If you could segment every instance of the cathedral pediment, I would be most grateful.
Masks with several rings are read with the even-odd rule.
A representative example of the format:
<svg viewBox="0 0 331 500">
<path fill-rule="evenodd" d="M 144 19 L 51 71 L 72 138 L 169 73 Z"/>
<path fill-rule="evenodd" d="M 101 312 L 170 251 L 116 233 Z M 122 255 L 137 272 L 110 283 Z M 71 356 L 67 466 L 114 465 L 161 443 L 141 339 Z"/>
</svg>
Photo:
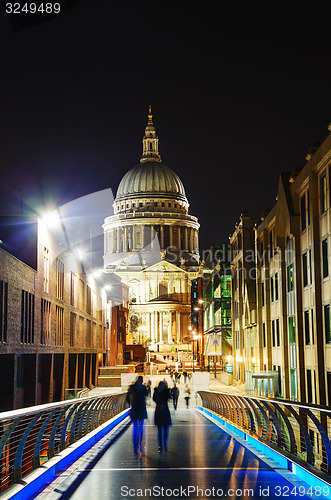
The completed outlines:
<svg viewBox="0 0 331 500">
<path fill-rule="evenodd" d="M 187 271 L 175 265 L 164 260 L 161 261 L 149 267 L 144 270 L 145 273 L 153 272 L 153 273 L 157 272 L 164 273 L 164 272 L 179 273 L 187 274 Z"/>
</svg>

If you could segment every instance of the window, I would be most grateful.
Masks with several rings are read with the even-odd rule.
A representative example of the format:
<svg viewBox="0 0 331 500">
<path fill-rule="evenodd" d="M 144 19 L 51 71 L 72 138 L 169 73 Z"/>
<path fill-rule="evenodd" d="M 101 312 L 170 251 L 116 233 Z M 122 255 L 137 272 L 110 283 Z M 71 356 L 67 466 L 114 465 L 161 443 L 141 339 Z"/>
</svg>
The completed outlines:
<svg viewBox="0 0 331 500">
<path fill-rule="evenodd" d="M 276 345 L 275 329 L 275 322 L 276 321 L 272 320 L 272 346 L 275 347 Z"/>
<path fill-rule="evenodd" d="M 56 346 L 63 346 L 64 344 L 64 308 L 57 305 L 56 306 L 56 325 L 55 338 L 55 342 Z"/>
<path fill-rule="evenodd" d="M 296 370 L 294 369 L 290 369 L 290 389 L 291 399 L 297 400 L 297 377 Z"/>
<path fill-rule="evenodd" d="M 70 300 L 70 305 L 77 307 L 77 276 L 75 273 L 71 272 L 71 277 Z"/>
<path fill-rule="evenodd" d="M 320 210 L 321 214 L 325 213 L 327 208 L 326 189 L 326 173 L 325 173 L 321 175 L 320 180 Z"/>
<path fill-rule="evenodd" d="M 8 305 L 8 283 L 1 280 L 0 281 L 0 342 L 2 343 L 6 343 L 7 341 L 7 327 Z"/>
<path fill-rule="evenodd" d="M 291 265 L 287 266 L 287 291 L 289 292 L 293 291 L 294 287 L 294 273 L 293 264 L 289 264 Z"/>
<path fill-rule="evenodd" d="M 276 302 L 279 298 L 279 291 L 278 276 L 278 272 L 277 274 L 276 272 L 274 281 L 275 285 L 275 300 Z"/>
<path fill-rule="evenodd" d="M 75 314 L 76 313 L 70 312 L 70 346 L 73 347 L 75 346 L 76 328 L 77 328 L 76 323 L 77 325 L 77 315 Z"/>
<path fill-rule="evenodd" d="M 265 305 L 265 299 L 264 286 L 264 282 L 262 282 L 261 285 L 261 302 L 263 308 Z"/>
<path fill-rule="evenodd" d="M 50 345 L 51 329 L 51 303 L 48 301 L 42 298 L 41 301 L 41 344 L 44 345 Z"/>
<path fill-rule="evenodd" d="M 34 344 L 34 301 L 35 299 L 34 294 L 28 292 L 22 289 L 21 304 L 21 343 L 28 344 Z"/>
<path fill-rule="evenodd" d="M 312 373 L 310 369 L 307 369 L 307 403 L 311 403 L 313 402 L 312 389 Z"/>
<path fill-rule="evenodd" d="M 86 300 L 86 312 L 87 314 L 91 314 L 92 312 L 92 296 L 91 289 L 87 284 L 86 289 L 87 293 Z"/>
<path fill-rule="evenodd" d="M 274 279 L 272 276 L 270 279 L 270 284 L 271 298 L 271 302 L 274 302 Z"/>
<path fill-rule="evenodd" d="M 263 345 L 264 349 L 266 346 L 266 334 L 265 323 L 262 324 L 262 329 Z"/>
<path fill-rule="evenodd" d="M 325 337 L 325 341 L 327 344 L 331 343 L 331 331 L 330 312 L 330 305 L 325 305 L 324 308 L 324 325 Z"/>
<path fill-rule="evenodd" d="M 56 265 L 56 298 L 60 300 L 63 300 L 64 296 L 64 263 L 57 258 L 55 263 Z"/>
<path fill-rule="evenodd" d="M 310 344 L 310 331 L 309 314 L 309 310 L 305 310 L 307 311 L 304 311 L 304 319 L 305 337 L 305 344 L 308 345 Z"/>
<path fill-rule="evenodd" d="M 278 348 L 280 345 L 280 323 L 279 319 L 276 319 L 276 344 Z"/>
<path fill-rule="evenodd" d="M 328 240 L 326 237 L 323 241 L 322 239 L 322 277 L 325 278 L 329 275 L 328 262 Z"/>
<path fill-rule="evenodd" d="M 288 319 L 289 331 L 289 342 L 290 344 L 294 344 L 296 343 L 295 324 L 295 318 L 294 316 L 290 316 Z"/>
<path fill-rule="evenodd" d="M 303 278 L 303 287 L 306 287 L 308 284 L 308 259 L 307 252 L 306 252 L 302 254 L 302 260 Z"/>
</svg>

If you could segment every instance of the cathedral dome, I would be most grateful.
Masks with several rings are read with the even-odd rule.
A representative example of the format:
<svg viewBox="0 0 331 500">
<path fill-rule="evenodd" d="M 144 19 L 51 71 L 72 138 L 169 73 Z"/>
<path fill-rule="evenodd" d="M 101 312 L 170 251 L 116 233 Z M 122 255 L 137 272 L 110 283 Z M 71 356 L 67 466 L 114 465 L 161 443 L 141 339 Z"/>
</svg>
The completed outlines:
<svg viewBox="0 0 331 500">
<path fill-rule="evenodd" d="M 186 196 L 183 184 L 179 177 L 167 166 L 160 161 L 149 161 L 147 160 L 137 165 L 125 174 L 120 183 L 117 191 L 116 200 L 118 201 L 129 198 L 133 196 L 146 197 L 154 197 L 163 196 L 167 198 L 171 198 L 187 202 Z"/>
</svg>

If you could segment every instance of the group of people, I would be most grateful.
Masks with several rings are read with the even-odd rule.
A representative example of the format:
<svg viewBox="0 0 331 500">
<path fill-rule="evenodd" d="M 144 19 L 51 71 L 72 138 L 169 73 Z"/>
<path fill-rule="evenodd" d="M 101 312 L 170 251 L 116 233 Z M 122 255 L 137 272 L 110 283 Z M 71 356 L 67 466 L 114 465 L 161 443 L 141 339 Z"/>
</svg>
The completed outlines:
<svg viewBox="0 0 331 500">
<path fill-rule="evenodd" d="M 176 369 L 172 368 L 170 370 L 170 375 L 173 381 L 179 383 L 180 383 L 181 377 L 182 375 L 185 383 L 191 379 L 191 374 L 185 371 L 183 373 L 175 371 L 175 370 Z"/>
<path fill-rule="evenodd" d="M 149 380 L 147 387 L 143 382 L 143 376 L 140 375 L 134 383 L 129 388 L 127 395 L 127 400 L 131 407 L 130 415 L 133 427 L 133 449 L 134 453 L 144 453 L 145 449 L 144 420 L 147 419 L 146 398 L 151 395 L 151 385 Z M 168 451 L 169 429 L 172 423 L 168 402 L 171 398 L 175 410 L 177 409 L 179 394 L 179 390 L 175 382 L 173 387 L 169 389 L 167 382 L 164 380 L 159 382 L 158 386 L 154 388 L 153 395 L 153 400 L 156 404 L 154 416 L 154 423 L 157 427 L 158 437 L 159 452 Z M 190 389 L 186 386 L 185 394 L 186 406 L 189 407 Z"/>
</svg>

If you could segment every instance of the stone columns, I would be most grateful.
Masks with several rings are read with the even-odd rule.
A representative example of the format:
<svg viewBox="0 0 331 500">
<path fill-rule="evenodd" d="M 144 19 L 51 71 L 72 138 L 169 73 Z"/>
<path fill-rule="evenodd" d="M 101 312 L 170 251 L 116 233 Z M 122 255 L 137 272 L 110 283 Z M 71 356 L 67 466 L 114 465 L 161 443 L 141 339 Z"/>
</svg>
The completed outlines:
<svg viewBox="0 0 331 500">
<path fill-rule="evenodd" d="M 160 227 L 161 240 L 160 245 L 161 245 L 161 249 L 164 249 L 164 229 L 162 224 Z"/>
<path fill-rule="evenodd" d="M 158 324 L 158 313 L 156 310 L 154 313 L 154 325 L 155 341 L 157 342 L 159 341 Z"/>
<path fill-rule="evenodd" d="M 155 249 L 154 248 L 154 240 L 155 236 L 154 231 L 154 225 L 151 225 L 151 250 Z"/>
<path fill-rule="evenodd" d="M 163 312 L 161 311 L 159 312 L 160 320 L 160 326 L 159 330 L 160 330 L 159 332 L 160 342 L 163 343 Z"/>
<path fill-rule="evenodd" d="M 117 227 L 117 247 L 116 252 L 118 252 L 119 254 L 120 250 L 120 227 Z"/>
<path fill-rule="evenodd" d="M 172 341 L 172 313 L 170 310 L 168 313 L 169 322 L 168 320 L 168 343 L 171 343 Z"/>
<path fill-rule="evenodd" d="M 180 342 L 181 337 L 180 326 L 180 314 L 177 310 L 176 312 L 176 338 L 177 342 Z"/>
</svg>

